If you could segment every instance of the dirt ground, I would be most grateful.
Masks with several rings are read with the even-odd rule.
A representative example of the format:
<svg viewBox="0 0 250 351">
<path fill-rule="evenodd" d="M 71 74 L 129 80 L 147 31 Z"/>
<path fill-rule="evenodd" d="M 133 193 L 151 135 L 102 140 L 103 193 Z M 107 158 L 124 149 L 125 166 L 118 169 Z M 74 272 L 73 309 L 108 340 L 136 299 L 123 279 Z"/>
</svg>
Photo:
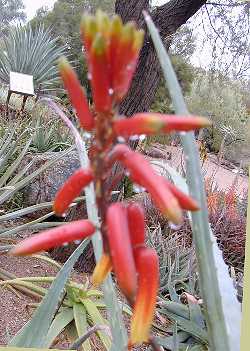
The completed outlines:
<svg viewBox="0 0 250 351">
<path fill-rule="evenodd" d="M 1 313 L 0 334 L 0 345 L 6 345 L 8 342 L 23 325 L 31 318 L 34 308 L 29 307 L 30 302 L 31 303 L 40 301 L 15 290 L 2 285 L 0 288 L 0 309 Z M 31 276 L 51 276 L 56 274 L 57 270 L 49 264 L 41 260 L 34 258 L 19 258 L 11 257 L 3 253 L 0 257 L 0 267 L 9 272 L 14 274 L 18 277 Z"/>
<path fill-rule="evenodd" d="M 27 295 L 15 289 L 11 289 L 5 285 L 0 285 L 0 311 L 1 315 L 0 322 L 0 346 L 6 346 L 13 336 L 30 320 L 35 309 L 29 305 L 40 301 L 33 297 Z M 47 276 L 55 276 L 58 270 L 50 264 L 45 262 L 42 260 L 32 257 L 27 258 L 15 257 L 0 253 L 0 267 L 6 271 L 14 274 L 18 277 Z M 69 348 L 70 342 L 66 335 L 63 332 L 56 340 L 52 348 L 65 349 Z M 88 275 L 73 271 L 71 277 L 75 281 L 80 283 L 84 281 Z M 99 351 L 103 350 L 98 339 L 94 336 L 93 343 L 93 351 Z M 149 349 L 145 346 L 134 348 L 134 351 L 144 351 Z M 125 322 L 129 328 L 128 321 L 125 321 Z M 0 284 L 2 281 L 0 277 Z"/>
</svg>

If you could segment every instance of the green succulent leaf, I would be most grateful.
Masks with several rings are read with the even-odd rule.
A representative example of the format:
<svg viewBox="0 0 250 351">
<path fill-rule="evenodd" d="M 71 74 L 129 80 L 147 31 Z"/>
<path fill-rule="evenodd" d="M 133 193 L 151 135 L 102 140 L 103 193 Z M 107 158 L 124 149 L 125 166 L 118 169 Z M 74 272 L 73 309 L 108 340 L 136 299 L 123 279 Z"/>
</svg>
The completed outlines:
<svg viewBox="0 0 250 351">
<path fill-rule="evenodd" d="M 93 301 L 88 298 L 81 300 L 81 301 L 86 309 L 88 314 L 90 317 L 93 325 L 98 325 L 96 324 L 103 325 L 107 325 L 107 320 L 105 320 L 99 311 L 97 307 Z M 111 341 L 109 336 L 107 336 L 107 334 L 101 331 L 98 331 L 97 334 L 105 347 L 106 350 L 109 350 L 111 346 Z"/>
<path fill-rule="evenodd" d="M 73 306 L 74 319 L 78 335 L 78 337 L 80 337 L 86 333 L 89 326 L 88 322 L 87 321 L 87 312 L 83 304 L 81 303 L 74 303 Z M 91 345 L 89 340 L 87 339 L 82 345 L 82 349 L 85 351 L 91 351 Z"/>
<path fill-rule="evenodd" d="M 69 258 L 58 273 L 50 288 L 47 293 L 42 302 L 35 312 L 31 320 L 27 323 L 24 326 L 14 337 L 10 342 L 8 346 L 15 347 L 34 347 L 41 348 L 45 346 L 46 342 L 46 337 L 53 319 L 55 312 L 56 314 L 57 306 L 61 299 L 63 290 L 68 279 L 72 269 L 75 263 L 78 259 L 84 249 L 85 249 L 89 242 L 89 240 L 84 240 L 78 247 Z"/>
<path fill-rule="evenodd" d="M 62 308 L 60 312 L 57 314 L 52 323 L 49 329 L 46 339 L 44 347 L 48 348 L 52 345 L 54 340 L 74 318 L 72 308 Z"/>
</svg>

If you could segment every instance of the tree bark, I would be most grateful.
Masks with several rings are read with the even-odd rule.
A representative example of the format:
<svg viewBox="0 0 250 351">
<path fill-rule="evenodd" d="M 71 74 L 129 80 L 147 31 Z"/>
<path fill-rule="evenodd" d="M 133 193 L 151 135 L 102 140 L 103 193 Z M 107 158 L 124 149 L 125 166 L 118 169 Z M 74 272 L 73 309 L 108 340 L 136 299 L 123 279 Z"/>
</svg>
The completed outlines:
<svg viewBox="0 0 250 351">
<path fill-rule="evenodd" d="M 134 20 L 138 26 L 144 29 L 146 33 L 143 48 L 142 48 L 135 76 L 131 85 L 130 91 L 122 103 L 120 108 L 122 114 L 129 116 L 137 112 L 148 111 L 153 101 L 159 84 L 160 76 L 160 66 L 153 45 L 147 32 L 142 13 L 143 10 L 149 11 L 154 22 L 158 28 L 161 36 L 167 49 L 169 49 L 171 41 L 171 35 L 192 16 L 206 3 L 206 0 L 172 0 L 161 6 L 150 11 L 149 0 L 116 0 L 115 10 L 122 18 L 124 22 Z"/>
<path fill-rule="evenodd" d="M 115 12 L 121 16 L 123 22 L 135 21 L 139 27 L 145 29 L 145 37 L 144 44 L 141 51 L 137 68 L 136 73 L 132 82 L 131 87 L 126 97 L 123 101 L 120 107 L 120 113 L 129 117 L 135 113 L 148 111 L 154 99 L 159 84 L 160 76 L 160 65 L 154 47 L 147 30 L 142 11 L 145 10 L 149 12 L 160 33 L 166 48 L 168 51 L 171 41 L 171 35 L 194 14 L 206 3 L 206 0 L 172 0 L 161 6 L 150 11 L 150 0 L 116 0 L 115 7 Z M 113 168 L 109 184 L 120 174 L 123 180 L 124 168 L 117 162 Z M 130 147 L 135 149 L 138 143 L 137 141 L 130 141 Z M 119 183 L 116 189 L 121 190 L 122 183 Z M 114 197 L 115 201 L 118 198 Z"/>
</svg>

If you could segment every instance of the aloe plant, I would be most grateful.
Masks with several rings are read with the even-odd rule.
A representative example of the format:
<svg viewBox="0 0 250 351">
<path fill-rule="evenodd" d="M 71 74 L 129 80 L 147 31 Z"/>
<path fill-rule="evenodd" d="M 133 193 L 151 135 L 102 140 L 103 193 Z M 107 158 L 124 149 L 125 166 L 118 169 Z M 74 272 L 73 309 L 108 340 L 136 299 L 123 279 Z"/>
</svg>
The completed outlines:
<svg viewBox="0 0 250 351">
<path fill-rule="evenodd" d="M 200 305 L 196 302 L 189 301 L 185 304 L 178 302 L 174 302 L 164 299 L 159 300 L 160 305 L 158 312 L 165 316 L 173 322 L 168 329 L 169 336 L 165 337 L 156 337 L 156 342 L 160 345 L 166 347 L 166 349 L 173 351 L 195 350 L 204 351 L 209 349 L 209 341 L 206 326 L 204 314 Z"/>
<path fill-rule="evenodd" d="M 58 59 L 64 52 L 66 48 L 57 46 L 58 38 L 53 38 L 49 29 L 46 29 L 41 25 L 34 29 L 30 25 L 20 26 L 20 25 L 11 29 L 8 36 L 3 39 L 3 49 L 0 53 L 0 81 L 8 86 L 9 82 L 9 75 L 10 71 L 32 75 L 34 79 L 34 87 L 37 93 L 39 89 L 40 94 L 49 94 L 58 87 L 59 82 L 57 65 L 56 64 Z"/>
<path fill-rule="evenodd" d="M 77 338 L 84 336 L 92 326 L 98 325 L 102 327 L 96 330 L 96 333 L 100 340 L 105 350 L 109 350 L 111 343 L 108 321 L 103 316 L 102 312 L 106 307 L 103 298 L 103 293 L 99 290 L 89 288 L 88 280 L 85 284 L 79 284 L 69 280 L 66 285 L 64 291 L 65 295 L 63 300 L 53 321 L 50 326 L 46 337 L 44 340 L 43 346 L 48 348 L 52 346 L 56 338 L 64 329 L 66 333 L 70 330 L 74 330 Z M 0 285 L 9 286 L 19 290 L 23 293 L 42 299 L 46 294 L 48 289 L 43 288 L 38 284 L 43 283 L 53 283 L 56 278 L 54 277 L 25 277 L 17 278 L 2 269 L 0 272 L 0 276 L 3 281 Z M 87 340 L 82 344 L 83 350 L 91 350 L 91 342 Z M 76 342 L 76 339 L 72 339 L 72 342 Z M 52 259 L 49 259 L 49 263 L 51 263 Z M 15 339 L 10 343 L 13 344 Z M 52 264 L 56 264 L 56 262 L 52 262 Z"/>
<path fill-rule="evenodd" d="M 160 283 L 159 296 L 170 296 L 172 301 L 179 301 L 179 297 L 178 293 L 184 289 L 186 291 L 194 295 L 197 291 L 197 271 L 194 248 L 192 247 L 186 247 L 185 243 L 180 241 L 180 235 L 173 233 L 169 235 L 164 232 L 159 225 L 154 229 L 149 227 L 148 234 L 148 241 L 150 246 L 155 248 L 159 256 L 160 276 Z"/>
</svg>

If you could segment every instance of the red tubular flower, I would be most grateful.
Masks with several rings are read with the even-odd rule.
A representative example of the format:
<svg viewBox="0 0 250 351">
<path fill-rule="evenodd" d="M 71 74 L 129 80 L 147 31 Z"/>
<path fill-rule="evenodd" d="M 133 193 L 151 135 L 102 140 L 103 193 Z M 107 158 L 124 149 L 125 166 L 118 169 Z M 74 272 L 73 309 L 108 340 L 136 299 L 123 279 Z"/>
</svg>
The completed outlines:
<svg viewBox="0 0 250 351">
<path fill-rule="evenodd" d="M 89 55 L 90 49 L 96 34 L 97 34 L 98 30 L 98 29 L 95 17 L 91 15 L 85 14 L 82 17 L 82 18 L 80 26 L 81 38 L 84 46 L 86 58 L 89 67 Z"/>
<path fill-rule="evenodd" d="M 142 44 L 144 36 L 144 31 L 137 30 L 133 22 L 128 22 L 124 26 L 119 16 L 114 16 L 111 21 L 106 14 L 99 9 L 94 16 L 84 15 L 81 24 L 81 34 L 85 49 L 91 81 L 93 97 L 97 112 L 102 112 L 104 113 L 111 112 L 112 105 L 120 102 L 127 92 L 134 73 Z"/>
<path fill-rule="evenodd" d="M 159 283 L 159 265 L 157 253 L 154 249 L 143 247 L 135 250 L 135 257 L 136 267 L 138 275 L 138 289 L 135 302 L 131 324 L 131 332 L 130 343 L 131 345 L 140 344 L 144 342 L 148 342 L 149 338 L 150 330 L 154 315 Z"/>
<path fill-rule="evenodd" d="M 89 109 L 88 101 L 87 101 L 84 90 L 79 81 L 75 72 L 72 67 L 66 59 L 67 58 L 61 58 L 59 62 L 59 70 L 65 87 L 69 95 L 72 104 L 76 111 L 77 116 L 80 122 L 81 127 L 89 131 L 93 130 L 94 124 L 94 119 Z"/>
<path fill-rule="evenodd" d="M 126 95 L 136 67 L 139 54 L 143 41 L 144 36 L 144 32 L 141 30 L 136 30 L 134 22 L 129 22 L 123 26 L 120 38 L 115 49 L 114 53 L 111 52 L 112 57 L 114 54 L 114 64 L 112 67 L 112 85 L 114 92 L 115 97 L 118 102 Z"/>
<path fill-rule="evenodd" d="M 98 33 L 96 36 L 91 48 L 89 56 L 90 63 L 91 83 L 93 98 L 95 104 L 95 108 L 97 112 L 107 112 L 111 111 L 112 107 L 112 103 L 110 75 L 108 61 L 108 51 L 107 42 L 104 37 L 104 36 Z"/>
<path fill-rule="evenodd" d="M 107 42 L 110 40 L 110 32 L 111 22 L 109 16 L 104 12 L 100 9 L 97 9 L 95 19 L 96 17 L 96 21 L 99 34 L 100 33 L 104 36 Z"/>
<path fill-rule="evenodd" d="M 119 136 L 128 137 L 132 135 L 144 134 L 148 135 L 152 135 L 162 133 L 167 133 L 177 131 L 188 131 L 196 129 L 205 127 L 211 125 L 211 123 L 208 119 L 204 117 L 192 116 L 187 116 L 167 115 L 156 113 L 139 113 L 129 118 L 125 118 L 114 121 L 114 129 L 115 133 Z"/>
<path fill-rule="evenodd" d="M 120 16 L 116 15 L 115 15 L 112 20 L 111 25 L 110 32 L 110 36 L 109 55 L 109 59 L 111 70 L 111 81 L 112 83 L 114 79 L 114 68 L 117 62 L 118 58 L 117 53 L 118 53 L 119 43 L 121 36 L 123 28 L 123 25 Z M 112 84 L 113 87 L 113 82 Z"/>
<path fill-rule="evenodd" d="M 85 239 L 91 235 L 95 232 L 95 226 L 88 220 L 81 220 L 77 221 L 74 221 L 68 224 L 57 227 L 43 232 L 26 239 L 20 243 L 15 246 L 10 252 L 12 255 L 19 256 L 29 255 L 63 245 L 64 244 L 72 241 Z"/>
<path fill-rule="evenodd" d="M 123 144 L 115 146 L 111 155 L 112 161 L 119 160 L 127 168 L 130 173 L 131 179 L 138 184 L 146 188 L 151 195 L 155 203 L 162 213 L 171 221 L 175 224 L 180 224 L 182 221 L 182 213 L 181 209 L 177 200 L 168 187 L 165 182 L 165 179 L 157 174 L 146 159 L 140 153 L 132 151 L 130 148 Z"/>
<path fill-rule="evenodd" d="M 144 245 L 145 239 L 145 218 L 143 208 L 137 203 L 133 203 L 128 205 L 127 210 L 128 219 L 131 243 L 133 248 L 137 247 L 141 245 Z"/>
<path fill-rule="evenodd" d="M 108 208 L 106 217 L 107 233 L 109 245 L 113 268 L 117 278 L 118 284 L 124 294 L 130 302 L 133 302 L 136 294 L 137 284 L 136 272 L 132 248 L 130 239 L 127 216 L 127 211 L 125 207 L 120 203 L 114 203 Z"/>
<path fill-rule="evenodd" d="M 187 195 L 178 189 L 175 185 L 170 182 L 166 180 L 165 181 L 166 185 L 168 186 L 170 190 L 177 199 L 182 209 L 189 211 L 197 211 L 200 209 L 196 201 L 191 197 Z"/>
<path fill-rule="evenodd" d="M 112 269 L 112 261 L 110 255 L 104 253 L 101 257 L 96 266 L 92 275 L 92 282 L 94 286 L 99 286 L 105 279 L 108 274 Z"/>
<path fill-rule="evenodd" d="M 93 174 L 91 169 L 79 169 L 74 172 L 74 174 L 70 176 L 57 193 L 54 200 L 53 209 L 56 215 L 63 215 L 75 198 L 81 194 L 82 189 L 90 183 L 93 179 Z"/>
<path fill-rule="evenodd" d="M 118 86 L 116 95 L 118 99 L 118 101 L 120 101 L 124 98 L 128 91 L 133 77 L 136 69 L 140 51 L 143 43 L 144 37 L 144 30 L 140 30 L 135 32 L 134 36 L 134 40 L 132 46 L 131 55 L 124 70 L 125 74 L 121 75 L 121 80 L 119 85 Z"/>
</svg>

